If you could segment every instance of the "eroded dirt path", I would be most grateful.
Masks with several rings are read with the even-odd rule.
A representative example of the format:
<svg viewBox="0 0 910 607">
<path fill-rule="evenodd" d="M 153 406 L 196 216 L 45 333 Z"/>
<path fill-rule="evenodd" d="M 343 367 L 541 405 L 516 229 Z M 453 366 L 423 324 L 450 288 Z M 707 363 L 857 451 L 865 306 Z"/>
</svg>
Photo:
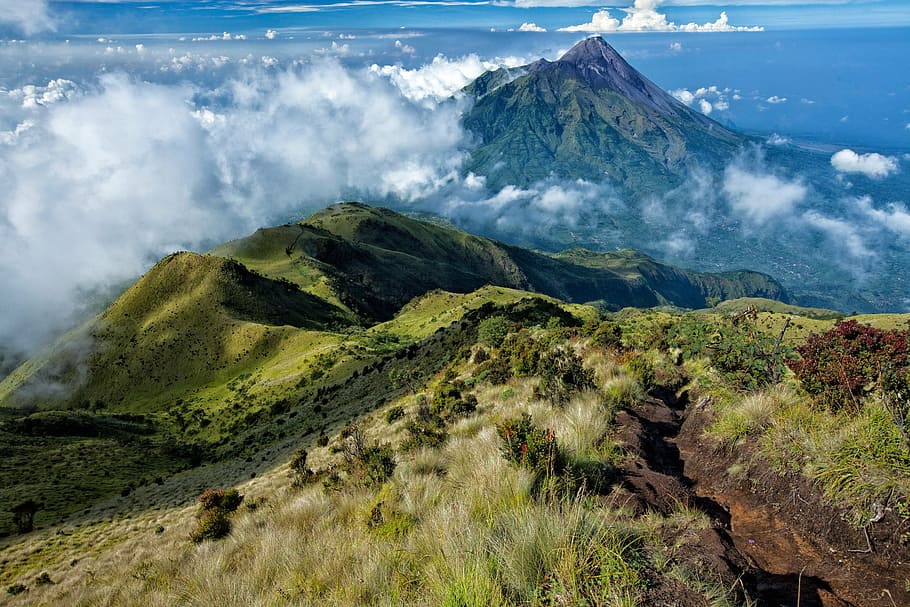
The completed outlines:
<svg viewBox="0 0 910 607">
<path fill-rule="evenodd" d="M 763 469 L 739 477 L 726 473 L 735 460 L 731 454 L 718 453 L 702 436 L 711 415 L 705 401 L 693 403 L 666 395 L 662 398 L 651 398 L 618 414 L 619 438 L 635 457 L 629 459 L 622 470 L 627 498 L 635 507 L 655 509 L 668 514 L 681 505 L 698 508 L 710 516 L 712 527 L 702 532 L 693 547 L 704 567 L 717 572 L 720 578 L 742 584 L 749 597 L 766 607 L 899 607 L 910 606 L 910 596 L 904 583 L 910 576 L 910 567 L 898 558 L 882 558 L 873 532 L 867 542 L 866 533 L 843 524 L 837 512 L 821 504 L 817 495 L 802 479 L 782 477 Z"/>
</svg>

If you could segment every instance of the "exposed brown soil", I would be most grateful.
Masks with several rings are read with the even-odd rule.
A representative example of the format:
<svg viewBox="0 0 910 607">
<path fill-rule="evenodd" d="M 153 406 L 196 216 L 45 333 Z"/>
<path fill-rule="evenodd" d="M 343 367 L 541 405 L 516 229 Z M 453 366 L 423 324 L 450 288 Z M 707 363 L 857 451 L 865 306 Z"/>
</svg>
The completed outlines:
<svg viewBox="0 0 910 607">
<path fill-rule="evenodd" d="M 738 588 L 754 602 L 765 607 L 822 607 L 909 606 L 910 596 L 904 584 L 910 579 L 910 549 L 898 540 L 903 530 L 896 515 L 889 512 L 879 523 L 857 530 L 844 523 L 838 511 L 823 504 L 817 491 L 801 477 L 780 476 L 747 453 L 721 453 L 703 436 L 712 414 L 705 400 L 690 403 L 686 395 L 679 399 L 663 393 L 618 414 L 619 437 L 632 455 L 622 467 L 623 487 L 610 497 L 636 510 L 653 509 L 668 515 L 682 505 L 698 508 L 709 516 L 713 525 L 685 543 L 684 553 L 679 556 L 702 577 L 713 579 L 730 588 Z M 687 607 L 705 604 L 683 592 L 657 588 L 649 605 Z M 742 461 L 750 462 L 747 474 L 731 475 L 727 469 Z"/>
</svg>

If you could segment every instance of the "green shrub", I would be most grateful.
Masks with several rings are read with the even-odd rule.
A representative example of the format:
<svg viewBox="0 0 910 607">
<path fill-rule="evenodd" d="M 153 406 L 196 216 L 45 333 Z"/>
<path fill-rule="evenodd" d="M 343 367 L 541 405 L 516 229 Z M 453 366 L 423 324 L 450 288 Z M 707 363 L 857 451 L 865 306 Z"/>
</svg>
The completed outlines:
<svg viewBox="0 0 910 607">
<path fill-rule="evenodd" d="M 581 358 L 569 348 L 560 347 L 546 353 L 539 359 L 538 370 L 540 377 L 540 382 L 534 392 L 537 397 L 546 399 L 554 406 L 562 406 L 567 402 L 572 394 L 594 387 L 594 371 L 583 367 Z"/>
<path fill-rule="evenodd" d="M 591 336 L 591 341 L 593 345 L 611 350 L 618 350 L 622 348 L 622 330 L 619 324 L 609 320 L 605 320 L 598 325 Z"/>
<path fill-rule="evenodd" d="M 403 407 L 398 405 L 391 408 L 388 412 L 386 416 L 386 421 L 388 424 L 392 424 L 405 416 L 405 411 Z"/>
<path fill-rule="evenodd" d="M 403 442 L 401 446 L 404 451 L 409 451 L 421 447 L 439 448 L 448 438 L 445 422 L 439 414 L 433 413 L 425 401 L 419 405 L 414 418 L 408 421 L 405 428 L 409 435 Z"/>
<path fill-rule="evenodd" d="M 366 448 L 361 459 L 359 469 L 362 475 L 362 479 L 365 485 L 370 486 L 382 485 L 392 474 L 396 466 L 394 457 L 394 453 L 390 445 L 384 444 L 382 445 L 373 445 Z"/>
<path fill-rule="evenodd" d="M 518 418 L 497 425 L 497 432 L 501 439 L 501 450 L 505 458 L 514 464 L 534 470 L 551 476 L 562 472 L 565 467 L 565 457 L 558 446 L 555 435 L 550 429 L 543 430 L 533 425 L 530 415 L 524 414 Z"/>
<path fill-rule="evenodd" d="M 308 453 L 306 449 L 301 448 L 296 451 L 289 462 L 289 466 L 293 480 L 291 486 L 298 487 L 302 487 L 312 482 L 318 478 L 317 472 L 307 467 L 307 463 Z"/>
<path fill-rule="evenodd" d="M 645 353 L 636 352 L 627 359 L 626 366 L 629 372 L 639 383 L 646 392 L 657 387 L 656 375 L 653 363 Z"/>
<path fill-rule="evenodd" d="M 459 417 L 463 417 L 469 415 L 475 411 L 477 407 L 477 399 L 473 394 L 462 395 L 459 387 L 451 383 L 443 383 L 437 389 L 433 397 L 431 413 L 440 416 L 443 421 L 447 422 Z"/>
<path fill-rule="evenodd" d="M 26 586 L 20 583 L 15 583 L 8 586 L 6 590 L 8 594 L 15 596 L 24 593 L 29 589 Z"/>
<path fill-rule="evenodd" d="M 503 316 L 493 316 L 483 319 L 478 326 L 478 341 L 491 347 L 498 348 L 510 331 L 511 323 Z"/>
<path fill-rule="evenodd" d="M 230 532 L 231 528 L 231 524 L 226 513 L 220 510 L 210 510 L 204 512 L 198 519 L 197 526 L 191 535 L 191 540 L 195 543 L 200 543 L 206 540 L 217 540 L 226 537 Z"/>
<path fill-rule="evenodd" d="M 713 366 L 721 372 L 726 380 L 737 387 L 752 390 L 778 382 L 785 371 L 787 362 L 795 356 L 790 348 L 782 345 L 773 337 L 756 328 L 749 318 L 741 318 L 727 322 L 717 322 L 710 317 L 697 314 L 688 314 L 680 318 L 668 331 L 669 346 L 680 349 L 683 359 L 709 357 Z"/>
<path fill-rule="evenodd" d="M 318 447 L 325 447 L 328 445 L 329 439 L 327 435 L 323 432 L 321 432 L 317 439 L 316 443 Z"/>
</svg>

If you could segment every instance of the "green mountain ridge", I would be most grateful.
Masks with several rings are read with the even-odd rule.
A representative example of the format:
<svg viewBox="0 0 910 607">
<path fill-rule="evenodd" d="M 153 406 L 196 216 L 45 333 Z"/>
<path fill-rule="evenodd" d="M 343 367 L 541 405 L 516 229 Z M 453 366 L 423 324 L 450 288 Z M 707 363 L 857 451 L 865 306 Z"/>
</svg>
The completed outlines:
<svg viewBox="0 0 910 607">
<path fill-rule="evenodd" d="M 704 308 L 709 298 L 727 299 L 750 296 L 787 301 L 786 292 L 768 275 L 746 271 L 706 274 L 677 269 L 630 250 L 604 254 L 576 249 L 551 256 L 408 218 L 391 210 L 344 202 L 321 211 L 298 224 L 259 229 L 251 236 L 220 246 L 207 255 L 180 252 L 162 260 L 80 333 L 82 348 L 59 346 L 57 355 L 42 361 L 31 361 L 0 383 L 0 398 L 13 402 L 55 401 L 53 395 L 40 392 L 43 384 L 54 384 L 69 404 L 121 410 L 155 410 L 204 386 L 221 383 L 261 365 L 307 333 L 336 332 L 346 327 L 367 326 L 392 319 L 407 303 L 434 290 L 468 293 L 489 285 L 550 296 L 567 303 L 593 303 L 604 309 L 669 305 L 687 308 Z"/>
</svg>

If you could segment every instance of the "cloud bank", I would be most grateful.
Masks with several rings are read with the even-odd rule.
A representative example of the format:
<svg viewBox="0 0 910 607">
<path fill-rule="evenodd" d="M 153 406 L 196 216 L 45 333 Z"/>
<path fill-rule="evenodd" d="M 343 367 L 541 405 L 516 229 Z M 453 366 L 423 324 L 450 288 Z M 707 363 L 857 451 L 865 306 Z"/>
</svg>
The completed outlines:
<svg viewBox="0 0 910 607">
<path fill-rule="evenodd" d="M 657 11 L 657 7 L 662 4 L 662 0 L 634 0 L 634 4 L 625 10 L 626 16 L 621 20 L 614 18 L 609 9 L 602 9 L 593 15 L 591 22 L 560 28 L 558 31 L 596 33 L 629 32 L 754 32 L 765 31 L 762 26 L 735 26 L 730 24 L 727 14 L 724 10 L 716 21 L 699 24 L 692 22 L 685 24 L 677 24 L 668 20 L 666 14 Z"/>
<path fill-rule="evenodd" d="M 78 318 L 93 295 L 131 280 L 162 255 L 178 249 L 199 249 L 244 234 L 259 226 L 284 221 L 336 200 L 357 197 L 408 201 L 437 190 L 456 177 L 464 143 L 456 108 L 445 104 L 430 111 L 407 100 L 387 80 L 370 73 L 348 71 L 332 60 L 284 71 L 252 69 L 212 90 L 190 85 L 162 85 L 137 82 L 124 75 L 103 75 L 96 86 L 52 103 L 22 104 L 23 99 L 43 99 L 52 86 L 18 97 L 17 124 L 0 132 L 0 181 L 6 185 L 0 204 L 0 297 L 0 344 L 25 350 L 37 346 Z"/>
</svg>

